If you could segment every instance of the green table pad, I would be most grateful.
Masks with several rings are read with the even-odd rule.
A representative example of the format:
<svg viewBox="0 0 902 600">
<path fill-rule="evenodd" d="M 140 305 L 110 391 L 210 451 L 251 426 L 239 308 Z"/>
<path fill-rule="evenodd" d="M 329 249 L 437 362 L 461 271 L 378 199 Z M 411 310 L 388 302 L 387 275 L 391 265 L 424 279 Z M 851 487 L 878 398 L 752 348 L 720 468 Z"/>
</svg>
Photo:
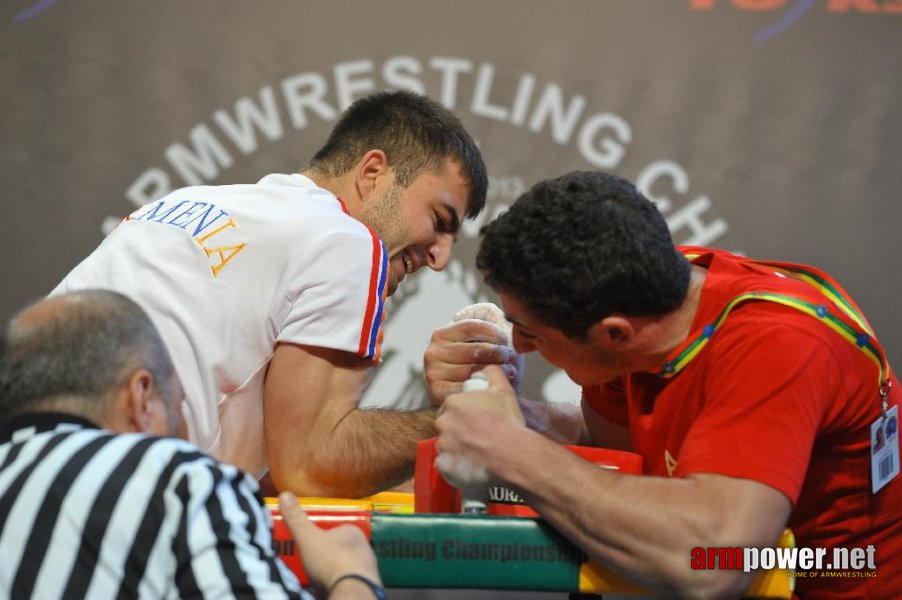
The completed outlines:
<svg viewBox="0 0 902 600">
<path fill-rule="evenodd" d="M 372 543 L 385 585 L 389 587 L 512 589 L 526 590 L 575 591 L 579 589 L 579 569 L 586 560 L 585 554 L 544 522 L 529 518 L 444 514 L 402 515 L 376 513 L 371 518 Z"/>
</svg>

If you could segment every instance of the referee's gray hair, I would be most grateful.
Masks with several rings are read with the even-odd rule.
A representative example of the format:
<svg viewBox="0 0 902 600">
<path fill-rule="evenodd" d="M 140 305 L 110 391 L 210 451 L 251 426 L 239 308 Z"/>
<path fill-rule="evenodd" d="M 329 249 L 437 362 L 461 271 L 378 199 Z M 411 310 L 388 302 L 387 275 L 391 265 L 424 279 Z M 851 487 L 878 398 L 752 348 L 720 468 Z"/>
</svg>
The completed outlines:
<svg viewBox="0 0 902 600">
<path fill-rule="evenodd" d="M 106 419 L 109 406 L 105 400 L 138 368 L 149 370 L 168 405 L 172 404 L 167 385 L 174 373 L 173 365 L 159 333 L 144 310 L 126 296 L 107 290 L 83 290 L 45 299 L 26 308 L 10 322 L 0 343 L 0 419 L 22 412 L 55 408 L 63 401 L 65 406 L 96 422 Z"/>
</svg>

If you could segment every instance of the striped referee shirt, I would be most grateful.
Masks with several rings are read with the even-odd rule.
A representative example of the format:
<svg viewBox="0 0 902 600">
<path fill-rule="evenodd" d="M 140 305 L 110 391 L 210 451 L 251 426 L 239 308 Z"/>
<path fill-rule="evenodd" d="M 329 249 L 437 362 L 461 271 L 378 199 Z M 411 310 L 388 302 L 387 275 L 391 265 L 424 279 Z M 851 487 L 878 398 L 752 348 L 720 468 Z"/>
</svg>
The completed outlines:
<svg viewBox="0 0 902 600">
<path fill-rule="evenodd" d="M 54 413 L 15 416 L 0 429 L 0 597 L 17 598 L 310 598 L 272 549 L 270 520 L 251 477 L 234 467 L 220 463 L 184 441 L 137 434 L 111 434 L 76 416 Z"/>
</svg>

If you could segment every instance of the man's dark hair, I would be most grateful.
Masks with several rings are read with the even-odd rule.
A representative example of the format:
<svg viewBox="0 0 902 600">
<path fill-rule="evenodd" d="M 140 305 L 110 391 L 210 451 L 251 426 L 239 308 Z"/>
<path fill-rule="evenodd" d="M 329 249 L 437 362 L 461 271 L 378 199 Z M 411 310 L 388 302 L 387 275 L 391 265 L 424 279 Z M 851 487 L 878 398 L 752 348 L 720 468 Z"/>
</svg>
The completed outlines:
<svg viewBox="0 0 902 600">
<path fill-rule="evenodd" d="M 476 217 L 484 207 L 487 188 L 487 173 L 480 151 L 457 117 L 442 105 L 424 96 L 405 91 L 377 93 L 357 100 L 343 114 L 333 129 L 327 141 L 306 167 L 330 177 L 341 175 L 351 170 L 364 154 L 373 148 L 385 152 L 389 165 L 394 169 L 397 184 L 406 188 L 419 174 L 439 169 L 448 158 L 456 160 L 469 189 L 466 217 Z"/>
<path fill-rule="evenodd" d="M 666 222 L 655 206 L 625 179 L 599 172 L 580 171 L 540 182 L 520 197 L 508 211 L 483 228 L 477 264 L 489 285 L 516 298 L 535 316 L 572 339 L 584 340 L 591 325 L 614 313 L 630 316 L 663 315 L 679 307 L 687 295 L 690 276 L 690 264 L 674 247 Z"/>
<path fill-rule="evenodd" d="M 77 413 L 96 422 L 102 421 L 107 416 L 109 396 L 137 369 L 144 368 L 151 373 L 167 404 L 173 406 L 166 384 L 174 374 L 174 369 L 164 344 L 149 317 L 136 303 L 121 294 L 104 290 L 84 290 L 46 299 L 27 308 L 10 322 L 0 344 L 0 417 L 57 406 L 60 401 Z"/>
</svg>

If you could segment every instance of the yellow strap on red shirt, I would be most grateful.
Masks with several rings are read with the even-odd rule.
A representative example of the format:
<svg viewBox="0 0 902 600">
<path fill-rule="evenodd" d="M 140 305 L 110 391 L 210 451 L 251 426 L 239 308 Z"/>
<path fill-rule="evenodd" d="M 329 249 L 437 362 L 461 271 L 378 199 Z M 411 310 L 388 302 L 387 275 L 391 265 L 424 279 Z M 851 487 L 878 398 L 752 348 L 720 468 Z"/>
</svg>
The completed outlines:
<svg viewBox="0 0 902 600">
<path fill-rule="evenodd" d="M 887 407 L 887 397 L 890 384 L 891 372 L 884 350 L 874 335 L 872 329 L 856 304 L 842 288 L 829 275 L 811 267 L 787 263 L 748 260 L 743 258 L 739 262 L 770 269 L 788 277 L 803 281 L 825 296 L 833 304 L 832 309 L 826 303 L 816 303 L 805 297 L 791 293 L 778 293 L 770 291 L 751 291 L 740 294 L 731 299 L 711 323 L 707 324 L 688 336 L 686 340 L 671 353 L 663 364 L 649 372 L 666 378 L 674 377 L 699 353 L 737 305 L 752 300 L 775 302 L 798 310 L 819 320 L 862 351 L 878 366 L 878 384 L 885 411 Z M 685 254 L 691 263 L 702 255 L 698 254 Z"/>
</svg>

